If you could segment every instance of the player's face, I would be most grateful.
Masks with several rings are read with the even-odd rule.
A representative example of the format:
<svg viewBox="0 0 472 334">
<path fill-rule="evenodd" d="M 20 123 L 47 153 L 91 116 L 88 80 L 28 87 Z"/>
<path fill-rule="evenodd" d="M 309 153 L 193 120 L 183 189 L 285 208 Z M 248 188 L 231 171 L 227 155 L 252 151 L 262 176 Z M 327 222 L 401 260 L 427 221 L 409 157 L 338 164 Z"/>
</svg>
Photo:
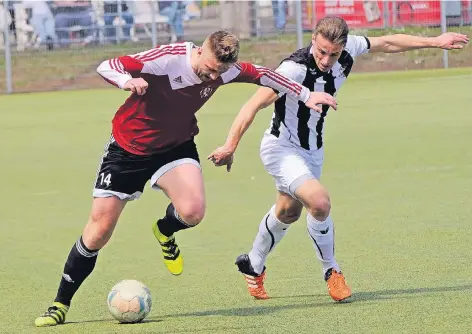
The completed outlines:
<svg viewBox="0 0 472 334">
<path fill-rule="evenodd" d="M 316 64 L 320 70 L 324 72 L 328 72 L 334 65 L 338 60 L 344 48 L 343 45 L 334 44 L 319 34 L 312 37 L 313 53 L 314 59 Z"/>
<path fill-rule="evenodd" d="M 197 64 L 195 68 L 195 72 L 198 77 L 204 82 L 215 80 L 223 73 L 228 70 L 230 64 L 219 63 L 209 48 L 203 46 L 199 51 L 199 56 Z"/>
</svg>

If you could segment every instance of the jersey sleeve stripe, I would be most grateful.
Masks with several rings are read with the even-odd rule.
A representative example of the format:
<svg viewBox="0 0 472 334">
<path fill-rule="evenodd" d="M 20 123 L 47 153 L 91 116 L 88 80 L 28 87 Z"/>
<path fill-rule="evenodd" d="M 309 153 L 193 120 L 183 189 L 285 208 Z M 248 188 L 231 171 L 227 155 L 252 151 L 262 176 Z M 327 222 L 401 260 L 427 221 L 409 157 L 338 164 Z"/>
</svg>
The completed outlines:
<svg viewBox="0 0 472 334">
<path fill-rule="evenodd" d="M 112 68 L 118 72 L 124 74 L 125 74 L 125 72 L 123 66 L 120 61 L 116 58 L 114 58 L 113 61 L 113 66 Z"/>
<path fill-rule="evenodd" d="M 114 58 L 112 59 L 111 59 L 109 64 L 110 64 L 111 69 L 112 69 L 118 72 L 119 73 L 123 74 L 127 74 L 127 72 L 125 71 L 123 66 L 119 60 L 120 59 Z"/>
<path fill-rule="evenodd" d="M 118 72 L 121 73 L 116 67 L 115 62 L 115 58 L 111 59 L 109 61 L 109 67 L 113 70 Z"/>
<path fill-rule="evenodd" d="M 266 75 L 269 79 L 279 84 L 284 87 L 289 89 L 291 91 L 300 96 L 301 90 L 298 89 L 293 87 L 294 86 L 290 86 L 276 78 L 269 75 Z"/>
<path fill-rule="evenodd" d="M 116 67 L 116 60 L 117 59 L 114 58 L 110 59 L 109 64 L 111 69 L 115 71 L 119 72 L 117 68 Z"/>
<path fill-rule="evenodd" d="M 109 59 L 108 62 L 109 67 L 114 70 L 113 59 Z"/>
<path fill-rule="evenodd" d="M 278 73 L 270 70 L 264 69 L 264 73 L 271 78 L 271 79 L 280 83 L 285 87 L 290 89 L 295 92 L 295 93 L 300 94 L 301 90 L 301 86 L 287 79 Z"/>
<path fill-rule="evenodd" d="M 297 94 L 300 94 L 302 88 L 301 85 L 300 85 L 295 82 L 289 80 L 285 77 L 274 71 L 271 71 L 269 72 L 280 80 L 286 83 L 288 88 L 293 87 L 297 88 L 296 89 Z"/>
<path fill-rule="evenodd" d="M 186 53 L 185 49 L 177 50 L 179 49 L 166 49 L 154 54 L 151 56 L 145 58 L 139 59 L 143 62 L 145 62 L 152 61 L 161 57 L 164 55 L 169 54 L 186 54 Z"/>
<path fill-rule="evenodd" d="M 152 50 L 152 51 L 145 54 L 140 55 L 136 58 L 142 60 L 147 58 L 151 58 L 155 56 L 155 55 L 165 51 L 179 49 L 185 49 L 185 47 L 183 46 L 177 46 L 179 47 L 171 46 L 164 46 L 164 47 L 157 49 Z"/>
<path fill-rule="evenodd" d="M 169 52 L 172 54 L 185 54 L 186 50 L 185 46 L 181 46 L 177 47 L 171 47 L 163 48 L 145 56 L 140 57 L 136 58 L 140 60 L 143 62 L 151 61 L 156 59 L 160 57 L 165 54 L 169 54 Z"/>
<path fill-rule="evenodd" d="M 117 63 L 119 68 L 122 72 L 122 73 L 126 74 L 127 72 L 125 71 L 124 64 L 119 60 L 121 59 L 117 59 Z"/>
<path fill-rule="evenodd" d="M 152 57 L 155 54 L 161 52 L 170 48 L 170 46 L 163 46 L 156 48 L 144 53 L 139 54 L 133 57 L 136 59 L 141 60 L 148 57 Z"/>
<path fill-rule="evenodd" d="M 116 57 L 115 59 L 114 57 L 111 61 L 111 68 L 116 71 L 120 73 L 122 73 L 122 72 L 119 68 L 117 61 Z"/>
<path fill-rule="evenodd" d="M 270 78 L 272 80 L 289 89 L 298 95 L 300 95 L 301 91 L 301 86 L 295 83 L 292 83 L 286 79 L 282 76 L 275 72 L 264 68 L 258 68 L 258 71 L 263 74 Z"/>
<path fill-rule="evenodd" d="M 159 53 L 161 54 L 155 56 L 154 58 L 143 61 L 143 62 L 147 62 L 152 61 L 164 56 L 169 55 L 184 55 L 187 53 L 184 51 L 165 51 L 167 52 Z"/>
<path fill-rule="evenodd" d="M 150 50 L 139 53 L 134 55 L 134 58 L 139 59 L 149 56 L 157 52 L 171 48 L 177 46 L 169 45 L 159 45 L 161 46 L 157 46 L 157 47 Z"/>
</svg>

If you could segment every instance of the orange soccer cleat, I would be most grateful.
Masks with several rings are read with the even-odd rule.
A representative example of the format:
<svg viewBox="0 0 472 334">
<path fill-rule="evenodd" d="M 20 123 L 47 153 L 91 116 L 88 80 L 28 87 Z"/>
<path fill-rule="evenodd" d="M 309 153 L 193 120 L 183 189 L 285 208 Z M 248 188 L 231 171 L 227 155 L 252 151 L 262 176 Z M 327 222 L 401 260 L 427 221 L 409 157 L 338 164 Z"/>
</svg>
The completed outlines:
<svg viewBox="0 0 472 334">
<path fill-rule="evenodd" d="M 344 301 L 349 298 L 350 298 L 352 294 L 351 290 L 346 283 L 344 276 L 341 272 L 337 272 L 335 269 L 331 268 L 325 274 L 325 280 L 327 284 L 328 288 L 329 295 L 331 296 L 333 300 L 338 301 Z"/>
<path fill-rule="evenodd" d="M 255 273 L 250 261 L 248 254 L 242 254 L 237 258 L 235 263 L 238 267 L 239 270 L 243 275 L 246 281 L 248 290 L 251 296 L 257 299 L 268 299 L 269 297 L 266 292 L 264 286 L 265 274 L 266 274 L 265 270 L 259 275 Z"/>
</svg>

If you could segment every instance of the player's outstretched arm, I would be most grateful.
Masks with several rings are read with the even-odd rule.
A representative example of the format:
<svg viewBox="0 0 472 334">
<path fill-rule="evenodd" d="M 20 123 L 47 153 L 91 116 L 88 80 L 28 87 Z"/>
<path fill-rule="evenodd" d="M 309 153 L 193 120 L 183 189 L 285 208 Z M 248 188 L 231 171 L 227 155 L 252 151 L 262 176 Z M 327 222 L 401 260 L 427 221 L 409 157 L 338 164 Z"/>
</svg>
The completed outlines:
<svg viewBox="0 0 472 334">
<path fill-rule="evenodd" d="M 243 106 L 233 122 L 231 127 L 225 144 L 212 152 L 207 158 L 213 162 L 217 166 L 227 166 L 227 171 L 229 172 L 232 166 L 234 153 L 242 137 L 253 121 L 258 111 L 267 107 L 273 103 L 279 98 L 272 88 L 260 87 L 257 91 Z"/>
<path fill-rule="evenodd" d="M 457 49 L 461 49 L 469 42 L 469 38 L 467 35 L 453 32 L 447 32 L 435 37 L 426 37 L 409 35 L 403 34 L 387 35 L 379 37 L 369 37 L 370 44 L 370 52 L 395 53 L 418 49 L 425 48 L 439 48 L 447 50 Z"/>
<path fill-rule="evenodd" d="M 321 105 L 328 105 L 336 110 L 337 106 L 336 101 L 333 96 L 323 92 L 312 92 L 307 88 L 293 80 L 268 68 L 247 63 L 239 63 L 235 66 L 239 69 L 240 73 L 232 82 L 242 82 L 253 83 L 262 86 L 268 87 L 296 98 L 299 100 L 304 102 L 306 106 L 318 112 L 322 112 Z"/>
</svg>

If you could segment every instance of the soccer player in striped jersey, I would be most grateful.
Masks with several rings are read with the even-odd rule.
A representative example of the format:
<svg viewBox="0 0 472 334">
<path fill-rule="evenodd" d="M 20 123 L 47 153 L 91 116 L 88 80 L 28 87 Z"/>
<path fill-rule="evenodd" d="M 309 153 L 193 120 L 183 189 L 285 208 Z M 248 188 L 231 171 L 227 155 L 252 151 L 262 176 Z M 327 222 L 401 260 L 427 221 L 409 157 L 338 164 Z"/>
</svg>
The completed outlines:
<svg viewBox="0 0 472 334">
<path fill-rule="evenodd" d="M 200 48 L 190 42 L 160 46 L 154 49 L 136 54 L 112 59 L 103 62 L 96 71 L 108 82 L 119 88 L 133 92 L 116 113 L 112 122 L 112 134 L 101 160 L 95 183 L 91 213 L 82 235 L 74 244 L 68 256 L 55 300 L 45 313 L 35 320 L 36 326 L 52 326 L 63 323 L 75 293 L 94 268 L 99 251 L 110 239 L 119 217 L 127 202 L 139 198 L 144 190 L 145 183 L 149 180 L 152 188 L 163 191 L 171 201 L 164 216 L 152 225 L 153 232 L 161 247 L 165 265 L 172 274 L 179 275 L 183 269 L 183 259 L 174 237 L 175 232 L 196 226 L 203 218 L 205 211 L 205 194 L 197 149 L 193 139 L 199 132 L 195 114 L 211 97 L 219 87 L 226 84 L 243 82 L 266 86 L 287 94 L 310 108 L 317 108 L 320 103 L 336 108 L 335 99 L 327 93 L 314 92 L 274 71 L 247 63 L 238 63 L 239 41 L 236 36 L 223 30 L 211 34 Z"/>
<path fill-rule="evenodd" d="M 298 220 L 304 206 L 307 211 L 307 230 L 321 265 L 330 296 L 336 301 L 341 301 L 351 297 L 351 290 L 348 286 L 334 255 L 334 226 L 330 215 L 331 207 L 329 194 L 320 181 L 323 159 L 323 125 L 330 106 L 324 105 L 321 112 L 313 110 L 284 93 L 268 88 L 260 88 L 256 93 L 243 107 L 233 123 L 224 146 L 217 149 L 208 157 L 218 166 L 226 165 L 229 172 L 233 159 L 233 155 L 242 136 L 252 122 L 257 112 L 275 102 L 275 108 L 269 129 L 265 132 L 260 149 L 260 156 L 267 172 L 274 178 L 278 192 L 276 203 L 264 216 L 250 252 L 239 256 L 236 261 L 239 270 L 245 277 L 250 294 L 257 299 L 268 299 L 264 286 L 266 260 L 269 254 L 285 235 L 291 224 Z M 326 93 L 335 96 L 350 73 L 355 58 L 365 53 L 382 52 L 387 53 L 400 52 L 422 48 L 461 49 L 469 40 L 466 35 L 454 33 L 446 33 L 436 37 L 419 37 L 402 34 L 368 38 L 349 34 L 348 26 L 341 17 L 327 17 L 318 21 L 312 36 L 312 40 L 310 45 L 295 52 L 283 61 L 276 71 L 298 82 L 313 91 Z"/>
</svg>

